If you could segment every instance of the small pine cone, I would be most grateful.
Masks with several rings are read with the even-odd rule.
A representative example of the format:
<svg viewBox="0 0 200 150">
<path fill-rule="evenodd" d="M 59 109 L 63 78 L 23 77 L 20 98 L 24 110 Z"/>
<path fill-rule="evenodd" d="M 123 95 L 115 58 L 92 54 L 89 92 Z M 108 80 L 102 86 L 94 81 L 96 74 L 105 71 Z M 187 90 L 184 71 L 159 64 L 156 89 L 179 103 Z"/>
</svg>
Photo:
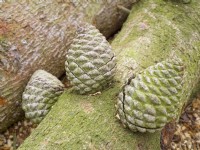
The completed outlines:
<svg viewBox="0 0 200 150">
<path fill-rule="evenodd" d="M 64 89 L 64 86 L 56 77 L 49 73 L 43 70 L 38 70 L 33 74 L 24 91 L 22 97 L 22 107 L 25 112 L 25 114 L 26 118 L 30 119 L 32 122 L 37 123 L 41 122 L 41 121 L 46 115 L 57 100 L 59 96 L 63 93 Z"/>
<path fill-rule="evenodd" d="M 102 89 L 112 81 L 114 75 L 116 63 L 114 54 L 111 49 L 110 45 L 102 34 L 93 26 L 88 24 L 84 24 L 83 27 L 80 27 L 77 32 L 77 36 L 73 41 L 69 50 L 66 56 L 66 60 L 65 64 L 66 72 L 67 76 L 70 81 L 70 83 L 74 86 L 74 90 L 81 94 L 89 94 L 97 92 Z"/>
<path fill-rule="evenodd" d="M 118 117 L 122 122 L 122 123 L 133 131 L 146 132 L 154 132 L 157 130 L 161 130 L 164 125 L 174 119 L 179 115 L 180 109 L 182 89 L 183 82 L 184 68 L 183 64 L 181 60 L 177 58 L 172 58 L 174 59 L 164 61 L 159 63 L 144 70 L 141 74 L 137 74 L 135 78 L 129 80 L 129 81 L 125 86 L 124 84 L 123 90 L 119 95 L 117 106 Z"/>
</svg>

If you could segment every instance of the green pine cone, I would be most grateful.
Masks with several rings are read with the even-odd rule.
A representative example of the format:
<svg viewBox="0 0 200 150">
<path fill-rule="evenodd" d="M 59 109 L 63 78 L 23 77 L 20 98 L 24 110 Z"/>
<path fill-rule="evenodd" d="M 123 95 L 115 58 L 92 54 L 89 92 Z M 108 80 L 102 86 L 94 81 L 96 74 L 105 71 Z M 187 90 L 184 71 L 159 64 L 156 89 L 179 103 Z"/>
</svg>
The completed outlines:
<svg viewBox="0 0 200 150">
<path fill-rule="evenodd" d="M 41 121 L 46 115 L 57 100 L 59 96 L 63 93 L 64 89 L 64 86 L 56 77 L 49 73 L 43 70 L 38 70 L 33 74 L 24 91 L 22 97 L 22 107 L 25 112 L 25 114 L 26 118 L 30 119 L 32 122 L 37 123 L 41 122 Z"/>
<path fill-rule="evenodd" d="M 183 64 L 181 60 L 177 58 L 172 58 L 174 59 L 164 61 L 157 64 L 146 69 L 141 73 L 136 75 L 136 77 L 129 80 L 129 82 L 124 85 L 123 90 L 119 95 L 117 106 L 118 115 L 117 116 L 122 122 L 122 123 L 133 131 L 146 132 L 154 132 L 163 128 L 165 124 L 177 118 L 180 112 L 179 108 L 181 103 L 181 98 L 183 82 L 184 68 Z"/>
<path fill-rule="evenodd" d="M 69 50 L 66 56 L 65 69 L 66 67 L 66 73 L 69 80 L 74 87 L 74 90 L 81 94 L 87 94 L 94 93 L 102 89 L 109 84 L 112 80 L 114 75 L 116 63 L 115 61 L 115 57 L 114 53 L 113 53 L 110 45 L 102 34 L 93 26 L 88 24 L 84 24 L 83 27 L 80 27 L 77 32 L 77 36 L 73 41 Z"/>
</svg>

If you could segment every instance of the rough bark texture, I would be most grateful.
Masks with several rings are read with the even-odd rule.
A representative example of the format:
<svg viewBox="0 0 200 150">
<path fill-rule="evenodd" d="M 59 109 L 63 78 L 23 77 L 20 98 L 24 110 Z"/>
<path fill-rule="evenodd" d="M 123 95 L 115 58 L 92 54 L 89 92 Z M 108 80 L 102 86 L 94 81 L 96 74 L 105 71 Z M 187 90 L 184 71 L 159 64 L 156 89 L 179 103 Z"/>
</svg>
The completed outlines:
<svg viewBox="0 0 200 150">
<path fill-rule="evenodd" d="M 38 127 L 19 149 L 21 150 L 26 149 L 98 149 L 122 149 L 155 150 L 160 149 L 160 141 L 159 143 L 160 132 L 145 134 L 133 133 L 128 130 L 124 129 L 115 117 L 116 113 L 114 106 L 116 102 L 117 96 L 122 87 L 123 81 L 127 76 L 131 76 L 132 73 L 140 71 L 147 67 L 167 58 L 170 58 L 172 54 L 178 56 L 184 61 L 186 73 L 182 98 L 182 104 L 180 104 L 180 108 L 186 102 L 199 81 L 200 31 L 199 27 L 200 21 L 200 2 L 197 0 L 193 0 L 192 3 L 186 5 L 172 1 L 154 0 L 141 0 L 138 4 L 134 6 L 130 15 L 121 32 L 120 32 L 112 43 L 113 48 L 117 56 L 118 62 L 118 71 L 116 77 L 116 82 L 108 89 L 103 91 L 101 95 L 91 96 L 82 96 L 76 95 L 69 91 L 63 94 L 51 111 Z"/>
<path fill-rule="evenodd" d="M 0 3 L 0 132 L 4 130 L 8 126 L 14 122 L 22 115 L 21 102 L 21 95 L 31 75 L 38 69 L 43 69 L 57 76 L 58 77 L 64 73 L 64 66 L 65 56 L 69 46 L 73 38 L 79 21 L 86 21 L 92 23 L 98 27 L 102 32 L 107 37 L 113 34 L 117 30 L 118 30 L 128 15 L 116 6 L 121 4 L 129 9 L 135 0 L 129 1 L 123 0 L 119 2 L 117 0 L 110 2 L 103 1 L 98 3 L 94 2 L 89 2 L 88 0 L 82 1 L 74 1 L 66 0 L 62 1 L 58 0 L 57 1 L 51 0 L 38 0 L 32 1 L 22 0 L 16 1 L 8 0 L 8 1 Z"/>
</svg>

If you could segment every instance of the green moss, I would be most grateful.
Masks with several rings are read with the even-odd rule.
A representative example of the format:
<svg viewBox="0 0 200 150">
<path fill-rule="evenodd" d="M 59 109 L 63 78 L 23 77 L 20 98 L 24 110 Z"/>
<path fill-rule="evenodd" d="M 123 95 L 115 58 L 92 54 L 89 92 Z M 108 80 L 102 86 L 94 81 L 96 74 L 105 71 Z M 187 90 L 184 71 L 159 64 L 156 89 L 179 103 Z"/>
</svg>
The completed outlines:
<svg viewBox="0 0 200 150">
<path fill-rule="evenodd" d="M 152 3 L 152 8 L 145 5 L 149 5 L 149 2 L 141 1 L 134 7 L 133 12 L 129 17 L 129 19 L 118 36 L 117 37 L 112 44 L 114 48 L 117 52 L 122 51 L 120 47 L 123 47 L 123 51 L 128 51 L 126 55 L 133 58 L 143 67 L 147 67 L 158 61 L 163 60 L 171 51 L 176 38 L 178 38 L 173 34 L 176 32 L 171 25 L 167 25 L 167 20 L 169 23 L 176 14 L 176 13 L 169 11 L 172 7 L 164 2 L 159 2 L 157 6 L 156 2 Z M 140 10 L 142 4 L 145 9 Z M 160 5 L 164 5 L 166 7 L 161 7 Z M 124 55 L 124 52 L 119 54 Z M 131 26 L 131 31 L 130 29 Z"/>
</svg>

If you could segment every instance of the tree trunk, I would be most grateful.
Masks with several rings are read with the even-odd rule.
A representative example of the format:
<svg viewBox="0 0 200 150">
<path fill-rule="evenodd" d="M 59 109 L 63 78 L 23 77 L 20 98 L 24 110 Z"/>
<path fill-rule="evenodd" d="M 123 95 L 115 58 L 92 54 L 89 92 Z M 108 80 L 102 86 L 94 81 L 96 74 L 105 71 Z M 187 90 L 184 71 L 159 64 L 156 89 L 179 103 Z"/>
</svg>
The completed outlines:
<svg viewBox="0 0 200 150">
<path fill-rule="evenodd" d="M 160 149 L 160 132 L 152 133 L 131 133 L 128 129 L 124 129 L 120 122 L 115 118 L 116 112 L 115 106 L 118 93 L 121 89 L 124 80 L 133 73 L 135 73 L 170 57 L 175 55 L 183 60 L 185 67 L 185 76 L 182 96 L 180 106 L 176 109 L 181 109 L 183 105 L 187 102 L 189 97 L 199 81 L 200 39 L 200 31 L 199 27 L 200 21 L 200 1 L 194 0 L 189 4 L 185 5 L 184 4 L 171 1 L 155 0 L 141 0 L 137 5 L 133 6 L 130 16 L 120 32 L 115 38 L 112 45 L 118 60 L 116 82 L 108 89 L 102 92 L 102 94 L 93 96 L 82 96 L 74 94 L 70 90 L 64 93 L 53 107 L 51 111 L 39 125 L 38 127 L 24 143 L 19 149 L 43 149 L 47 150 L 54 149 L 122 149 L 155 150 Z"/>
<path fill-rule="evenodd" d="M 51 0 L 43 1 L 38 0 L 32 1 L 23 0 L 17 1 L 8 0 L 8 1 L 0 3 L 0 132 L 13 123 L 23 114 L 21 107 L 21 96 L 25 86 L 33 72 L 39 69 L 43 69 L 59 77 L 64 73 L 64 62 L 66 53 L 75 33 L 77 24 L 81 21 L 86 21 L 94 24 L 101 30 L 104 35 L 108 37 L 121 27 L 122 23 L 127 18 L 127 13 L 117 8 L 119 4 L 130 9 L 135 0 L 128 1 L 124 0 L 120 1 L 120 4 L 117 0 L 110 2 L 103 1 L 98 3 L 85 1 L 68 1 L 70 0 L 58 1 Z"/>
</svg>

